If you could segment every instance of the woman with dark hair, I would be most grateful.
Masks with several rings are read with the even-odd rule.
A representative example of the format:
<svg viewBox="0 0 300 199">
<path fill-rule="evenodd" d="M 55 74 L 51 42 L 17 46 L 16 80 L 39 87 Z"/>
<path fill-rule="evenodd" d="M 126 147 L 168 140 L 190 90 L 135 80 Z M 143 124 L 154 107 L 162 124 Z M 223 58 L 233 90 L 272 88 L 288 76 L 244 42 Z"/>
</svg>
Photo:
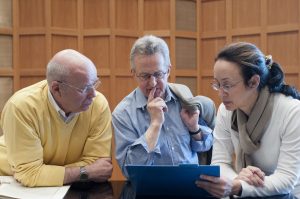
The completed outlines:
<svg viewBox="0 0 300 199">
<path fill-rule="evenodd" d="M 219 197 L 231 196 L 252 197 L 261 197 L 274 195 L 287 194 L 291 193 L 300 198 L 300 186 L 299 182 L 300 170 L 300 100 L 299 92 L 294 88 L 284 83 L 284 74 L 279 64 L 273 61 L 271 56 L 265 56 L 255 45 L 243 42 L 239 42 L 227 46 L 220 51 L 216 58 L 214 68 L 214 81 L 212 84 L 213 89 L 219 92 L 219 96 L 223 102 L 220 106 L 218 111 L 216 125 L 214 131 L 215 138 L 214 142 L 212 162 L 213 165 L 220 165 L 221 169 L 221 177 L 205 176 L 200 176 L 200 180 L 196 182 L 196 185 L 206 190 L 214 196 Z"/>
</svg>

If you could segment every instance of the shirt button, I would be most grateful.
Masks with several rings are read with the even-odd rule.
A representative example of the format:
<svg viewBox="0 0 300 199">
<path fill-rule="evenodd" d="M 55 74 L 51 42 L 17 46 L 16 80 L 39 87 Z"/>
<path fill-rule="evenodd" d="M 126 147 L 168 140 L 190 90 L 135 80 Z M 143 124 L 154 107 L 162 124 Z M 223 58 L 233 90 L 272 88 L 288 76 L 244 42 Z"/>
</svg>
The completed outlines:
<svg viewBox="0 0 300 199">
<path fill-rule="evenodd" d="M 166 130 L 169 131 L 169 127 L 167 127 Z"/>
<path fill-rule="evenodd" d="M 174 151 L 174 147 L 170 148 Z"/>
</svg>

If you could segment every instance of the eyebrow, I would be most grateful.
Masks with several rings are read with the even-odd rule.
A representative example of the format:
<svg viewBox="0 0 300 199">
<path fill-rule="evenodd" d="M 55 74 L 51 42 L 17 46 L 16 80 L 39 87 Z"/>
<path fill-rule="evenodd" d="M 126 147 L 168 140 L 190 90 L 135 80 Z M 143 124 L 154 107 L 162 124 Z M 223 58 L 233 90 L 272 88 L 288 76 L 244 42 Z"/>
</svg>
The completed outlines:
<svg viewBox="0 0 300 199">
<path fill-rule="evenodd" d="M 234 80 L 229 77 L 224 77 L 226 78 L 222 78 L 220 81 L 229 81 L 232 80 L 230 81 Z M 218 79 L 214 78 L 214 80 L 219 81 Z"/>
</svg>

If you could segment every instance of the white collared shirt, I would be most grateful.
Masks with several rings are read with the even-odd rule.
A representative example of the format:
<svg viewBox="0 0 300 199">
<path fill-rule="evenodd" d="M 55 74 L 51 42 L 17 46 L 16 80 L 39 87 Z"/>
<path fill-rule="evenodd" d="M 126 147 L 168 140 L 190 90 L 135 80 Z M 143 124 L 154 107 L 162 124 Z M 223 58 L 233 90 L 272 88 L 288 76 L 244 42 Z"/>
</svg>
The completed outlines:
<svg viewBox="0 0 300 199">
<path fill-rule="evenodd" d="M 48 97 L 51 105 L 53 105 L 53 106 L 65 123 L 69 123 L 78 113 L 71 113 L 67 116 L 65 112 L 59 107 L 55 100 L 50 91 L 50 89 L 48 89 Z"/>
</svg>

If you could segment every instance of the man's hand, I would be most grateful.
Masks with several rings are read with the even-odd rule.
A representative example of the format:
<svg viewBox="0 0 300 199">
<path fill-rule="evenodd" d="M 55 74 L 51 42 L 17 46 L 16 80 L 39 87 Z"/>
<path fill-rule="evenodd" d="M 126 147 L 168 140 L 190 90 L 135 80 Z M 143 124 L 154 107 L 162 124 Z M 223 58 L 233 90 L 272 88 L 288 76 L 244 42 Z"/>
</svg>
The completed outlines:
<svg viewBox="0 0 300 199">
<path fill-rule="evenodd" d="M 151 123 L 155 123 L 157 125 L 162 125 L 164 121 L 164 112 L 166 112 L 168 108 L 165 102 L 162 98 L 158 97 L 155 97 L 154 93 L 155 95 L 156 88 L 154 87 L 150 92 L 148 97 L 147 108 L 148 111 L 151 118 Z"/>
<path fill-rule="evenodd" d="M 110 158 L 100 158 L 97 160 L 92 164 L 86 166 L 86 169 L 89 176 L 89 179 L 96 182 L 102 182 L 106 181 L 111 177 L 113 168 L 112 163 Z"/>
<path fill-rule="evenodd" d="M 189 131 L 194 132 L 196 132 L 199 128 L 198 122 L 199 118 L 200 111 L 198 109 L 192 112 L 191 112 L 186 109 L 182 108 L 181 113 L 180 111 L 180 115 L 182 119 L 182 120 L 189 130 Z"/>
<path fill-rule="evenodd" d="M 180 113 L 181 118 L 184 123 L 187 127 L 190 132 L 196 132 L 198 131 L 200 127 L 198 123 L 200 112 L 198 109 L 192 112 L 186 109 L 182 108 L 181 112 Z M 192 135 L 193 139 L 197 141 L 198 141 L 202 140 L 202 136 L 201 131 L 199 133 Z"/>
<path fill-rule="evenodd" d="M 155 94 L 156 88 L 153 88 L 150 92 L 148 97 L 147 108 L 148 111 L 151 119 L 150 125 L 145 134 L 146 139 L 148 147 L 150 151 L 154 149 L 157 142 L 162 125 L 164 121 L 164 114 L 167 110 L 167 106 L 165 102 L 162 98 L 158 97 L 155 96 Z"/>
</svg>

